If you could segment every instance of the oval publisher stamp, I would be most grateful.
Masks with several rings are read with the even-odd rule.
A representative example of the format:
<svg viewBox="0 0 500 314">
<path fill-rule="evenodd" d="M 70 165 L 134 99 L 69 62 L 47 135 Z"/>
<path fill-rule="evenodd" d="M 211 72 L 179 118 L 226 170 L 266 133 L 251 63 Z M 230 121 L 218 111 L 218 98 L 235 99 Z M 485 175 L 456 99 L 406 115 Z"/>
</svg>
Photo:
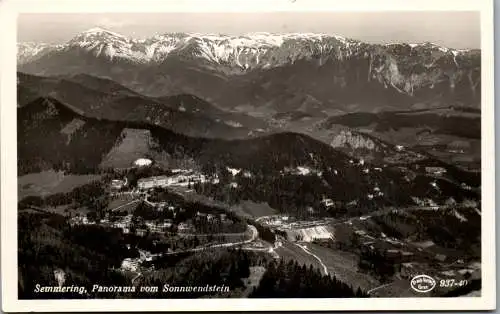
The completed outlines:
<svg viewBox="0 0 500 314">
<path fill-rule="evenodd" d="M 422 275 L 418 275 L 412 278 L 412 279 L 410 283 L 412 289 L 417 292 L 422 293 L 426 293 L 432 291 L 436 286 L 436 281 L 431 277 L 427 275 L 423 274 Z"/>
</svg>

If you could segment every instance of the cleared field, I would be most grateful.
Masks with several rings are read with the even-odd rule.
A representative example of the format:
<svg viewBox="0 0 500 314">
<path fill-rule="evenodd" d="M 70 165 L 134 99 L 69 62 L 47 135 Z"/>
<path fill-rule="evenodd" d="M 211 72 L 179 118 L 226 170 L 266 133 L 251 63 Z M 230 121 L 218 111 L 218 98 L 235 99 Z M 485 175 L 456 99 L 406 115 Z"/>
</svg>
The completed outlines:
<svg viewBox="0 0 500 314">
<path fill-rule="evenodd" d="M 268 216 L 278 214 L 278 211 L 272 208 L 266 203 L 258 203 L 251 201 L 246 200 L 241 202 L 236 206 L 232 206 L 232 210 L 244 216 L 249 216 L 255 218 L 264 216 Z"/>
<path fill-rule="evenodd" d="M 370 294 L 370 297 L 427 297 L 431 295 L 427 293 L 418 293 L 411 289 L 410 282 L 409 280 L 401 279 L 397 279 L 389 284 L 382 285 L 374 288 Z"/>
<path fill-rule="evenodd" d="M 149 130 L 129 129 L 124 129 L 121 135 L 121 139 L 106 156 L 100 166 L 106 167 L 127 168 L 132 166 L 135 160 L 146 157 L 150 151 L 151 134 Z"/>
<path fill-rule="evenodd" d="M 66 175 L 62 172 L 58 172 L 51 170 L 38 173 L 27 174 L 18 178 L 18 196 L 20 200 L 25 197 L 30 196 L 44 196 L 57 193 L 66 193 L 77 187 L 100 179 L 102 175 Z"/>
<path fill-rule="evenodd" d="M 315 227 L 296 229 L 286 230 L 288 240 L 293 241 L 299 240 L 305 242 L 310 242 L 316 239 L 329 239 L 334 237 L 334 229 L 329 226 L 315 226 Z"/>
<path fill-rule="evenodd" d="M 157 144 L 151 136 L 150 130 L 142 129 L 129 129 L 125 128 L 122 132 L 119 139 L 115 142 L 114 146 L 105 157 L 99 166 L 107 168 L 109 167 L 116 168 L 131 168 L 137 159 L 144 158 L 152 159 L 156 164 L 164 167 L 168 167 L 190 169 L 194 169 L 196 165 L 193 160 L 184 158 L 178 159 L 173 159 L 167 152 L 157 151 Z"/>
<path fill-rule="evenodd" d="M 352 286 L 357 289 L 359 286 L 362 290 L 366 291 L 380 285 L 378 281 L 367 274 L 358 272 L 358 257 L 354 254 L 334 249 L 326 248 L 316 244 L 310 243 L 306 244 L 306 246 L 312 253 L 319 257 L 326 266 L 330 274 L 331 275 L 335 275 L 336 278 Z"/>
<path fill-rule="evenodd" d="M 286 261 L 293 260 L 297 261 L 300 265 L 304 264 L 308 267 L 311 265 L 321 271 L 323 271 L 323 267 L 316 258 L 309 254 L 299 247 L 293 244 L 288 242 L 284 242 L 283 245 L 275 249 L 275 252 L 282 258 Z"/>
<path fill-rule="evenodd" d="M 67 204 L 68 205 L 62 205 L 50 208 L 48 209 L 51 211 L 52 211 L 61 215 L 65 215 L 71 212 L 75 212 L 74 211 L 72 206 Z"/>
<path fill-rule="evenodd" d="M 117 198 L 115 198 L 111 199 L 107 207 L 107 210 L 111 210 L 127 204 L 139 198 L 128 195 L 124 195 Z"/>
<path fill-rule="evenodd" d="M 107 210 L 110 210 L 118 212 L 128 212 L 129 214 L 133 213 L 142 200 L 138 199 L 132 199 L 124 200 L 126 199 L 121 199 L 119 200 L 115 200 L 111 202 L 108 206 Z"/>
</svg>

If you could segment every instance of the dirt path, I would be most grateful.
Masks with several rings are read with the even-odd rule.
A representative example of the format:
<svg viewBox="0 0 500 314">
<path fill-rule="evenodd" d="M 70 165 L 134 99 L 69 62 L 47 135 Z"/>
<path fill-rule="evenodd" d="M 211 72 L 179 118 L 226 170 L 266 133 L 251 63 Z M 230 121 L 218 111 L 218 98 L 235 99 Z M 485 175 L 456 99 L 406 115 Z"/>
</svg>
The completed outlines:
<svg viewBox="0 0 500 314">
<path fill-rule="evenodd" d="M 200 247 L 186 250 L 175 252 L 170 252 L 164 253 L 161 255 L 173 255 L 182 253 L 195 252 L 213 248 L 226 247 L 230 247 L 250 243 L 256 240 L 258 236 L 258 232 L 256 228 L 252 225 L 248 225 L 248 227 L 252 233 L 251 238 L 243 241 L 226 243 L 216 244 L 204 247 Z"/>
<path fill-rule="evenodd" d="M 131 283 L 134 284 L 134 281 L 138 279 L 138 278 L 142 276 L 142 273 L 138 272 L 140 273 L 136 273 L 138 274 L 133 278 L 132 277 Z"/>
<path fill-rule="evenodd" d="M 142 201 L 140 200 L 142 199 L 138 199 L 134 200 L 125 204 L 119 206 L 110 210 L 111 211 L 115 211 L 121 208 L 134 203 Z"/>
<path fill-rule="evenodd" d="M 305 245 L 301 245 L 296 243 L 292 243 L 302 249 L 304 252 L 312 256 L 319 262 L 323 269 L 323 271 L 325 275 L 329 275 L 328 269 L 327 267 L 319 257 L 310 251 L 309 250 Z"/>
<path fill-rule="evenodd" d="M 367 294 L 370 294 L 375 291 L 391 285 L 395 283 L 394 282 L 390 282 L 392 283 L 389 283 L 382 285 L 379 286 L 374 288 L 367 291 Z"/>
</svg>

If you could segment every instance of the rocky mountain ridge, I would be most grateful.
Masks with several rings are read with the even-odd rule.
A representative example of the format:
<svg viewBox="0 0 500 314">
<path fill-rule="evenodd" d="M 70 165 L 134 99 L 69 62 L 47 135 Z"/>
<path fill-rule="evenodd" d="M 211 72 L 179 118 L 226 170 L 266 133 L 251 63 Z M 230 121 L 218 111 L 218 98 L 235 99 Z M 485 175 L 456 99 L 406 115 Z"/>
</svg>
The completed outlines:
<svg viewBox="0 0 500 314">
<path fill-rule="evenodd" d="M 261 99 L 260 103 L 292 91 L 297 91 L 297 84 L 302 88 L 301 93 L 310 95 L 322 102 L 334 98 L 327 93 L 350 94 L 338 100 L 344 102 L 352 99 L 351 90 L 377 94 L 374 98 L 387 98 L 387 102 L 403 102 L 406 97 L 412 103 L 440 101 L 444 98 L 448 102 L 459 101 L 467 105 L 478 106 L 480 96 L 481 50 L 460 50 L 442 47 L 431 43 L 413 44 L 369 44 L 339 36 L 320 34 L 282 34 L 256 33 L 238 36 L 173 33 L 154 36 L 146 39 L 132 39 L 110 31 L 94 28 L 76 36 L 65 44 L 52 46 L 44 44 L 18 43 L 18 70 L 31 74 L 50 75 L 85 73 L 113 79 L 141 93 L 158 96 L 169 94 L 190 93 L 208 100 L 218 100 L 211 90 L 220 94 L 225 85 L 230 90 L 238 90 L 238 94 L 248 93 Z M 237 100 L 241 104 L 248 99 L 242 100 Z"/>
</svg>

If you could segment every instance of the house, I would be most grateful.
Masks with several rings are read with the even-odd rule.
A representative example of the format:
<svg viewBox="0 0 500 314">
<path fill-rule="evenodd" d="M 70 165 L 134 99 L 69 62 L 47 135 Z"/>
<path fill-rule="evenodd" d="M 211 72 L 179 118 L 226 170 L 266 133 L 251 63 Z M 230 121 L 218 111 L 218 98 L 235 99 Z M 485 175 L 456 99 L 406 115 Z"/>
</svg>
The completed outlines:
<svg viewBox="0 0 500 314">
<path fill-rule="evenodd" d="M 126 180 L 121 180 L 115 179 L 111 181 L 111 189 L 118 190 L 122 188 L 126 185 Z"/>
<path fill-rule="evenodd" d="M 76 216 L 70 219 L 70 223 L 71 225 L 88 224 L 95 224 L 95 222 L 88 220 L 89 219 L 85 216 Z"/>
<path fill-rule="evenodd" d="M 139 250 L 140 258 L 138 258 L 142 261 L 152 261 L 153 257 L 151 253 L 149 251 Z"/>
<path fill-rule="evenodd" d="M 134 272 L 138 270 L 139 266 L 139 262 L 137 259 L 127 258 L 122 261 L 121 267 L 123 270 L 134 271 Z"/>
<path fill-rule="evenodd" d="M 447 256 L 443 254 L 437 254 L 434 256 L 436 260 L 443 262 L 447 259 Z"/>
<path fill-rule="evenodd" d="M 155 202 L 154 205 L 155 210 L 160 211 L 158 212 L 163 212 L 167 205 L 167 203 L 165 202 Z"/>
<path fill-rule="evenodd" d="M 397 260 L 401 259 L 402 255 L 401 251 L 396 249 L 387 249 L 389 250 L 385 250 L 385 255 L 386 259 Z"/>
<path fill-rule="evenodd" d="M 139 228 L 141 229 L 137 228 L 139 229 L 136 229 L 136 235 L 141 236 L 145 236 L 147 232 L 147 230 L 145 229 Z"/>
<path fill-rule="evenodd" d="M 446 169 L 445 169 L 442 167 L 425 167 L 425 171 L 429 174 L 436 175 L 436 176 L 440 176 L 446 173 Z"/>
<path fill-rule="evenodd" d="M 178 228 L 179 233 L 180 232 L 186 232 L 190 230 L 192 230 L 192 226 L 190 224 L 184 223 L 180 223 L 177 228 Z"/>
<path fill-rule="evenodd" d="M 163 232 L 163 227 L 160 225 L 155 224 L 157 223 L 151 222 L 145 222 L 145 224 L 150 231 L 158 233 Z"/>
<path fill-rule="evenodd" d="M 145 158 L 139 158 L 134 162 L 134 166 L 139 167 L 143 167 L 150 166 L 152 164 L 152 160 Z"/>
<path fill-rule="evenodd" d="M 154 176 L 156 177 L 151 177 L 139 179 L 137 183 L 138 188 L 142 190 L 150 189 L 156 187 L 164 187 L 168 185 L 169 181 L 169 177 L 165 176 Z"/>
<path fill-rule="evenodd" d="M 360 236 L 362 236 L 366 235 L 366 232 L 363 230 L 355 230 L 354 233 Z"/>
<path fill-rule="evenodd" d="M 172 222 L 163 222 L 162 227 L 165 228 L 170 228 L 172 226 Z"/>
<path fill-rule="evenodd" d="M 322 202 L 325 206 L 326 207 L 332 207 L 334 205 L 334 201 L 331 199 L 323 199 Z"/>
</svg>

